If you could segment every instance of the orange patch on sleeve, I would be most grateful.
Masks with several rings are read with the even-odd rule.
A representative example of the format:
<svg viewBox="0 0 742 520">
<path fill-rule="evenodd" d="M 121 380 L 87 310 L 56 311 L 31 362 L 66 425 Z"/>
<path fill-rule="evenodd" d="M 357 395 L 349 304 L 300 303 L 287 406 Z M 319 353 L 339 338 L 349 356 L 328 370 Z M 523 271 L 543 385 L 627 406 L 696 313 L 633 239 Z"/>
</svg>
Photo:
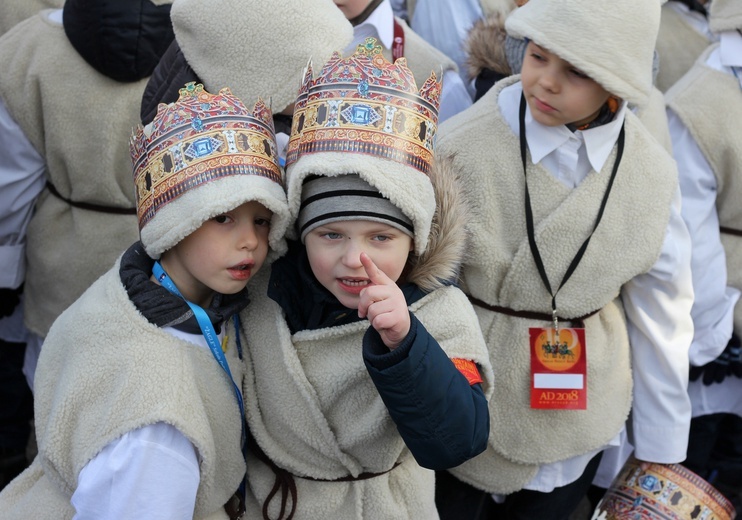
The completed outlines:
<svg viewBox="0 0 742 520">
<path fill-rule="evenodd" d="M 470 360 L 459 358 L 452 358 L 452 361 L 456 367 L 468 381 L 470 385 L 472 385 L 483 382 L 482 378 L 476 364 Z"/>
</svg>

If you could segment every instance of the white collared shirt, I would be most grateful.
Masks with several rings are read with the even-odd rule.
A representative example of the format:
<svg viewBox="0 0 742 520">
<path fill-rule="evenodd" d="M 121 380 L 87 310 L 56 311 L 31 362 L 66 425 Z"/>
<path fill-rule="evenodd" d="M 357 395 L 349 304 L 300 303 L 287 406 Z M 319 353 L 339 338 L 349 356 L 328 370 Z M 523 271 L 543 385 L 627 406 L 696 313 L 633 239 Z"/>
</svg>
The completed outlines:
<svg viewBox="0 0 742 520">
<path fill-rule="evenodd" d="M 73 520 L 108 520 L 137 519 L 192 520 L 200 477 L 200 462 L 196 447 L 174 426 L 161 421 L 128 432 L 108 444 L 82 468 L 78 476 L 78 485 L 71 498 L 71 503 L 76 510 Z M 186 333 L 166 326 L 163 330 L 178 338 L 208 350 L 208 345 L 203 335 Z M 218 336 L 220 343 L 224 337 L 224 326 Z"/>
<path fill-rule="evenodd" d="M 384 0 L 369 16 L 365 21 L 354 27 L 354 38 L 350 45 L 345 49 L 345 55 L 355 52 L 358 45 L 364 43 L 367 37 L 375 37 L 384 48 L 391 50 L 394 36 L 394 14 L 389 0 Z M 442 83 L 438 124 L 472 105 L 472 99 L 458 73 L 452 70 L 444 71 Z M 427 78 L 415 78 L 419 89 Z"/>
<path fill-rule="evenodd" d="M 693 334 L 690 312 L 693 297 L 690 268 L 690 237 L 680 214 L 680 195 L 679 190 L 672 204 L 670 218 L 660 256 L 651 269 L 626 283 L 621 292 L 626 317 L 632 360 L 632 373 L 634 381 L 631 440 L 636 447 L 636 456 L 642 460 L 663 463 L 679 462 L 685 459 L 690 413 L 690 405 L 686 390 L 688 374 L 688 350 Z M 533 161 L 541 164 L 556 178 L 568 187 L 576 187 L 589 175 L 599 175 L 616 141 L 626 114 L 625 103 L 612 122 L 589 130 L 572 133 L 564 126 L 548 127 L 535 121 L 527 108 L 525 121 L 527 142 Z M 601 449 L 558 462 L 541 465 L 537 474 L 524 488 L 544 492 L 569 484 L 581 476 L 587 464 Z M 498 100 L 499 108 L 515 135 L 519 135 L 518 116 L 522 85 L 518 82 L 501 90 Z M 619 446 L 620 433 L 605 446 Z"/>
<path fill-rule="evenodd" d="M 25 255 L 26 233 L 33 211 L 36 199 L 45 186 L 46 166 L 43 159 L 8 112 L 4 102 L 0 98 L 0 140 L 3 144 L 0 148 L 0 288 L 18 288 L 25 279 Z"/>
<path fill-rule="evenodd" d="M 545 167 L 561 182 L 569 188 L 576 188 L 591 171 L 601 171 L 615 144 L 624 121 L 627 103 L 623 102 L 613 121 L 586 131 L 579 130 L 572 132 L 564 125 L 551 127 L 540 124 L 533 117 L 530 109 L 526 109 L 525 122 L 527 141 L 533 164 L 541 163 Z M 522 89 L 518 83 L 501 91 L 499 103 L 504 115 L 514 134 L 518 135 L 518 111 Z"/>
</svg>

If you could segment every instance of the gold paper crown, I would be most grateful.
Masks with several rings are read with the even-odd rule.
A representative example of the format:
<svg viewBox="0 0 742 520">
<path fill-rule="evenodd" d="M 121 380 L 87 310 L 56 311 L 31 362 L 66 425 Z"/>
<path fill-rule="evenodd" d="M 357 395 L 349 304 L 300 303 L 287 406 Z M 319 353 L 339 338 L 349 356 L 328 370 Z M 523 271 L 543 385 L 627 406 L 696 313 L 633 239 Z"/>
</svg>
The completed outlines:
<svg viewBox="0 0 742 520">
<path fill-rule="evenodd" d="M 395 161 L 412 167 L 427 175 L 432 159 L 433 139 L 436 132 L 441 85 L 433 72 L 419 91 L 412 73 L 407 66 L 405 57 L 392 64 L 383 56 L 381 47 L 374 38 L 368 38 L 349 58 L 343 58 L 336 51 L 324 66 L 319 76 L 314 80 L 310 63 L 295 105 L 292 129 L 287 155 L 287 166 L 296 161 L 303 155 L 324 152 L 339 152 L 367 154 Z"/>
<path fill-rule="evenodd" d="M 175 200 L 188 191 L 206 183 L 233 175 L 255 175 L 269 178 L 283 187 L 283 179 L 278 163 L 272 113 L 260 99 L 251 112 L 225 87 L 216 96 L 205 91 L 203 85 L 190 82 L 180 89 L 178 102 L 159 105 L 154 121 L 145 128 L 140 127 L 136 129 L 130 143 L 140 230 L 152 219 L 161 207 Z"/>
</svg>

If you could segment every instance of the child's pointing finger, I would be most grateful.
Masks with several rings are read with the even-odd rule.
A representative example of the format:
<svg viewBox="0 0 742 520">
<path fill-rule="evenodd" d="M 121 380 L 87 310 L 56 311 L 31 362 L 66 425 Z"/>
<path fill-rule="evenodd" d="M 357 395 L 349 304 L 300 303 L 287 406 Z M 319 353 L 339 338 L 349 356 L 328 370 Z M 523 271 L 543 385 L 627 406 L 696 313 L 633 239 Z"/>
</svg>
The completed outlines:
<svg viewBox="0 0 742 520">
<path fill-rule="evenodd" d="M 365 252 L 360 255 L 361 262 L 372 284 L 377 285 L 387 285 L 390 283 L 395 283 L 388 278 L 384 272 L 380 270 L 369 256 Z"/>
</svg>

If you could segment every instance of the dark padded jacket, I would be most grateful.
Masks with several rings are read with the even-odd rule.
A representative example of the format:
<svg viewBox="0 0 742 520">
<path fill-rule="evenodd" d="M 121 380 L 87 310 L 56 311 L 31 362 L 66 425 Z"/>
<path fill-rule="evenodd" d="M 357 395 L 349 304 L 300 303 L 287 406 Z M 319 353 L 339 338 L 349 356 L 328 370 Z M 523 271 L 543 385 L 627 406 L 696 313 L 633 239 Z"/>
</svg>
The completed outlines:
<svg viewBox="0 0 742 520">
<path fill-rule="evenodd" d="M 149 77 L 165 51 L 174 39 L 174 35 L 170 21 L 170 4 L 156 6 L 149 0 L 66 0 L 63 11 L 63 23 L 66 35 L 77 52 L 97 71 L 112 79 L 122 82 L 133 82 Z"/>
</svg>

